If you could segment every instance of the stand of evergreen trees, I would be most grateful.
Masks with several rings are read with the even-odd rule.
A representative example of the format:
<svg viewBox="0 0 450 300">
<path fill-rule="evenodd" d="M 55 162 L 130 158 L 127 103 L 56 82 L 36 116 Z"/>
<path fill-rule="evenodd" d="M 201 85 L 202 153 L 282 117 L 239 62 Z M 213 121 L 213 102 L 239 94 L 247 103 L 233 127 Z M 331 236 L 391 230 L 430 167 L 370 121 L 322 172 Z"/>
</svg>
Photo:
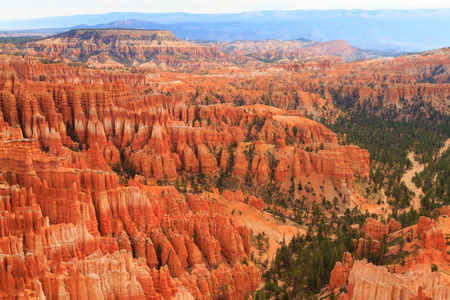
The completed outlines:
<svg viewBox="0 0 450 300">
<path fill-rule="evenodd" d="M 432 120 L 392 120 L 370 115 L 363 111 L 349 112 L 347 116 L 338 118 L 335 123 L 327 124 L 328 128 L 341 135 L 343 144 L 354 144 L 369 150 L 371 157 L 371 177 L 376 188 L 385 188 L 386 195 L 394 199 L 392 205 L 397 208 L 405 208 L 409 206 L 412 194 L 401 180 L 405 170 L 412 167 L 412 162 L 407 158 L 408 152 L 413 151 L 417 160 L 423 164 L 432 163 L 443 143 L 450 135 L 450 117 L 442 117 Z"/>
<path fill-rule="evenodd" d="M 339 218 L 330 219 L 322 214 L 312 217 L 306 235 L 293 237 L 289 244 L 284 244 L 277 250 L 275 258 L 264 275 L 265 286 L 254 295 L 254 299 L 314 299 L 323 287 L 329 283 L 331 273 L 337 261 L 341 261 L 345 252 L 351 252 L 354 257 L 361 258 L 360 254 L 356 252 L 357 242 L 365 234 L 351 225 L 356 224 L 363 224 L 369 215 L 360 213 L 356 208 L 352 211 L 348 210 Z M 368 261 L 377 264 L 382 264 L 388 248 L 383 240 L 380 252 L 375 253 L 370 245 L 370 237 L 363 251 Z"/>
</svg>

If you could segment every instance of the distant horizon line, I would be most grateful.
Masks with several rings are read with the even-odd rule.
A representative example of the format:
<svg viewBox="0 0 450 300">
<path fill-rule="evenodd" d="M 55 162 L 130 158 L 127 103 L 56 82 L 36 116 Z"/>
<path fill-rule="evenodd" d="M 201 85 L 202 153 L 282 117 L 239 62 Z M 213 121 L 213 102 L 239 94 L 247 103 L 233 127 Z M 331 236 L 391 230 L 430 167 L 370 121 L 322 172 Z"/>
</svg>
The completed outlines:
<svg viewBox="0 0 450 300">
<path fill-rule="evenodd" d="M 113 14 L 125 14 L 129 13 L 136 14 L 177 14 L 200 15 L 228 15 L 249 13 L 262 12 L 274 12 L 283 11 L 287 12 L 304 11 L 427 11 L 446 10 L 450 10 L 450 5 L 449 7 L 435 8 L 410 8 L 412 9 L 404 8 L 379 8 L 375 9 L 357 8 L 344 8 L 304 9 L 274 9 L 252 10 L 236 12 L 188 12 L 184 11 L 164 12 L 150 12 L 128 11 L 113 11 L 101 13 L 88 13 L 84 14 L 64 15 L 59 15 L 43 17 L 36 17 L 21 19 L 16 19 L 0 20 L 0 22 L 11 22 L 20 21 L 35 20 L 57 18 L 67 17 L 88 16 L 104 15 Z"/>
</svg>

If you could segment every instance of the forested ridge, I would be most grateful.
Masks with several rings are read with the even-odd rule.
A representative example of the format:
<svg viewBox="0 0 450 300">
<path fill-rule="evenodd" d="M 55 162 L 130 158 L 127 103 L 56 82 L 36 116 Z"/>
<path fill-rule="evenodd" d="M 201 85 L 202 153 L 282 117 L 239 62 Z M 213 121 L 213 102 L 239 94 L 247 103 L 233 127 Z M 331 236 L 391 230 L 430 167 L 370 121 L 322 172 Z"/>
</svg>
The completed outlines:
<svg viewBox="0 0 450 300">
<path fill-rule="evenodd" d="M 356 259 L 362 259 L 361 254 L 355 250 L 355 241 L 364 236 L 364 232 L 359 229 L 368 217 L 375 218 L 386 224 L 390 218 L 397 220 L 404 228 L 417 223 L 420 216 L 437 217 L 435 209 L 450 204 L 450 150 L 439 156 L 439 150 L 450 136 L 450 117 L 442 116 L 435 120 L 393 120 L 367 114 L 365 111 L 347 112 L 332 123 L 328 123 L 327 127 L 339 134 L 340 142 L 345 145 L 354 144 L 369 150 L 371 157 L 371 177 L 373 190 L 383 189 L 393 209 L 387 218 L 360 212 L 357 208 L 351 211 L 347 209 L 343 215 L 328 218 L 320 212 L 306 221 L 308 232 L 307 236 L 295 237 L 290 242 L 282 245 L 264 276 L 266 282 L 264 288 L 255 295 L 257 299 L 314 299 L 322 292 L 323 297 L 336 298 L 333 292 L 329 293 L 323 290 L 330 280 L 330 273 L 336 262 L 341 261 L 344 252 L 350 252 Z M 412 167 L 412 163 L 407 157 L 409 152 L 414 152 L 416 159 L 427 166 L 423 172 L 414 176 L 414 181 L 425 193 L 421 200 L 422 207 L 417 211 L 411 208 L 410 204 L 413 194 L 400 179 L 407 169 Z M 402 238 L 381 241 L 380 251 L 372 252 L 371 237 L 365 240 L 367 251 L 362 251 L 368 261 L 378 265 L 390 264 L 394 261 L 404 261 L 405 252 L 400 252 L 395 255 L 388 254 L 388 246 L 406 243 Z M 357 227 L 351 226 L 358 223 Z"/>
</svg>

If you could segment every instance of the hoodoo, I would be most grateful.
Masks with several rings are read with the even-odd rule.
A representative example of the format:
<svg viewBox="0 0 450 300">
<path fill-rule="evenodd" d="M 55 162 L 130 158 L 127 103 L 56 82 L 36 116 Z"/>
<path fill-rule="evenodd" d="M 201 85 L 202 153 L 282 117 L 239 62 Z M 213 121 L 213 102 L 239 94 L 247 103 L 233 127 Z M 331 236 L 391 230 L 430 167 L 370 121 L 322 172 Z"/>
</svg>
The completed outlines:
<svg viewBox="0 0 450 300">
<path fill-rule="evenodd" d="M 401 53 L 355 48 L 355 39 L 320 41 L 282 35 L 284 19 L 300 33 L 311 16 L 296 24 L 297 11 L 265 11 L 230 15 L 223 24 L 217 15 L 198 16 L 176 13 L 166 16 L 150 14 L 158 23 L 136 20 L 118 20 L 110 24 L 84 25 L 65 32 L 47 28 L 41 38 L 23 36 L 25 32 L 0 32 L 0 299 L 111 299 L 192 300 L 235 299 L 240 300 L 297 299 L 450 299 L 450 257 L 448 253 L 450 230 L 450 48 L 444 48 L 418 53 Z M 399 12 L 341 11 L 328 12 L 326 25 L 343 36 L 354 25 L 333 24 L 333 20 L 357 15 L 374 23 L 390 18 Z M 402 13 L 402 19 L 420 18 L 424 12 Z M 231 33 L 250 24 L 254 25 L 237 37 Z M 318 28 L 311 35 L 326 40 Z M 258 27 L 256 20 L 262 16 L 267 24 Z M 195 26 L 194 38 L 184 40 L 178 37 L 190 35 Z M 269 30 L 285 40 L 270 39 Z M 245 40 L 257 34 L 265 40 Z M 269 24 L 272 18 L 279 20 L 275 27 Z M 105 19 L 123 14 L 110 13 Z"/>
</svg>

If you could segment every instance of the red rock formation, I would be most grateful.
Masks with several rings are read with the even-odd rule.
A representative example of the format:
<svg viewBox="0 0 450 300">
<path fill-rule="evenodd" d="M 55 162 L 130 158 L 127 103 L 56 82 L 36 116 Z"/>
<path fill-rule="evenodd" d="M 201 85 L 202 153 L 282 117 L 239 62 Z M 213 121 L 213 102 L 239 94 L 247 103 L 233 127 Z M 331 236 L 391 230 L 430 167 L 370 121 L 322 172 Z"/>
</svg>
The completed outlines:
<svg viewBox="0 0 450 300">
<path fill-rule="evenodd" d="M 201 168 L 201 171 L 205 173 L 209 173 L 216 170 L 217 166 L 217 162 L 215 158 L 213 153 L 211 153 L 209 149 L 204 145 L 199 145 L 197 149 L 197 153 L 199 164 L 199 168 Z"/>
<path fill-rule="evenodd" d="M 257 183 L 262 184 L 264 184 L 268 182 L 272 171 L 270 170 L 268 161 L 267 156 L 263 155 L 257 155 L 253 160 L 251 168 L 251 173 L 255 176 Z"/>
<path fill-rule="evenodd" d="M 264 206 L 264 202 L 263 199 L 257 198 L 254 196 L 250 196 L 248 200 L 248 204 L 255 207 L 255 208 L 259 210 L 263 210 Z"/>
<path fill-rule="evenodd" d="M 283 157 L 279 162 L 278 166 L 275 168 L 274 175 L 274 179 L 279 182 L 282 182 L 287 178 L 288 170 L 286 161 Z"/>
<path fill-rule="evenodd" d="M 433 299 L 428 297 L 424 295 L 422 286 L 420 286 L 418 290 L 417 295 L 416 297 L 412 298 L 412 300 L 433 300 Z"/>
<path fill-rule="evenodd" d="M 271 40 L 263 43 L 260 41 L 236 41 L 223 43 L 221 46 L 228 51 L 239 52 L 245 54 L 251 53 L 254 54 L 260 52 L 267 55 L 270 53 L 274 55 L 281 53 L 289 54 L 291 55 L 301 53 L 311 53 L 320 54 L 321 56 L 330 55 L 337 55 L 349 60 L 356 58 L 357 50 L 349 45 L 345 40 L 339 40 L 327 42 L 320 42 L 292 40 L 288 41 L 276 40 Z M 327 62 L 322 63 L 322 65 L 326 66 Z"/>
<path fill-rule="evenodd" d="M 227 167 L 229 155 L 227 151 L 228 150 L 222 150 L 220 158 L 220 167 L 224 169 Z"/>
<path fill-rule="evenodd" d="M 230 299 L 243 299 L 259 285 L 260 275 L 257 268 L 241 264 L 250 254 L 250 231 L 242 226 L 217 203 L 208 199 L 207 194 L 180 194 L 174 188 L 145 185 L 169 183 L 202 172 L 208 181 L 218 175 L 218 164 L 225 175 L 252 181 L 256 188 L 271 181 L 282 183 L 293 179 L 305 182 L 334 184 L 336 193 L 350 196 L 355 193 L 352 188 L 356 176 L 368 177 L 370 161 L 368 152 L 355 146 L 339 146 L 336 135 L 324 126 L 303 116 L 307 114 L 321 116 L 334 109 L 329 99 L 341 82 L 325 82 L 321 87 L 307 75 L 308 70 L 320 71 L 317 76 L 329 74 L 343 61 L 331 60 L 327 63 L 321 60 L 302 66 L 302 72 L 277 69 L 277 81 L 270 70 L 250 79 L 248 71 L 237 68 L 211 71 L 212 76 L 142 70 L 142 74 L 69 67 L 63 64 L 43 64 L 31 57 L 1 57 L 0 65 L 0 170 L 2 181 L 1 197 L 0 245 L 4 258 L 3 282 L 9 282 L 14 295 L 28 293 L 34 297 L 79 294 L 81 298 L 96 297 L 167 299 L 175 296 L 200 299 L 214 299 L 222 292 Z M 143 49 L 144 45 L 127 45 L 119 49 L 111 49 L 130 59 L 143 60 L 161 50 Z M 246 202 L 260 211 L 264 208 L 263 199 L 237 192 L 224 191 L 222 197 L 233 201 Z M 376 239 L 399 226 L 391 221 L 388 226 L 369 219 L 362 230 Z M 444 251 L 441 234 L 422 224 L 425 246 Z M 66 52 L 75 58 L 83 54 L 56 43 L 47 44 L 41 54 L 56 57 Z M 424 87 L 419 91 L 402 88 L 397 95 L 444 95 L 446 91 Z M 345 283 L 350 267 L 344 261 L 332 276 L 335 287 Z M 177 67 L 184 65 L 183 58 L 158 57 L 156 63 Z M 108 56 L 97 54 L 99 45 L 93 44 L 85 49 L 86 55 L 95 55 L 95 62 L 108 61 Z M 339 92 L 349 96 L 353 92 L 372 97 L 365 89 L 350 85 Z M 198 50 L 197 57 L 208 57 L 212 54 L 198 49 L 170 49 L 174 55 Z M 270 95 L 274 106 L 293 109 L 287 110 L 256 104 Z M 385 98 L 395 102 L 397 87 L 386 92 Z M 348 73 L 337 72 L 333 78 L 343 79 Z M 235 107 L 232 103 L 240 99 L 247 105 Z M 24 274 L 21 259 L 31 266 Z M 323 90 L 323 98 L 312 90 Z M 120 171 L 121 175 L 114 174 L 111 169 Z"/>
<path fill-rule="evenodd" d="M 450 216 L 450 207 L 448 206 L 443 206 L 440 210 L 440 215 L 445 215 Z"/>
<path fill-rule="evenodd" d="M 195 294 L 204 284 L 200 282 L 176 281 L 170 276 L 175 275 L 184 278 L 192 277 L 186 268 L 193 267 L 195 272 L 205 255 L 212 266 L 220 264 L 223 258 L 235 265 L 233 271 L 223 266 L 221 275 L 225 270 L 229 275 L 221 279 L 230 285 L 229 297 L 243 299 L 247 292 L 256 289 L 261 276 L 253 266 L 240 266 L 239 262 L 249 254 L 249 232 L 233 219 L 223 214 L 219 205 L 210 203 L 206 198 L 196 196 L 197 207 L 210 207 L 202 212 L 198 212 L 193 200 L 187 200 L 172 188 L 161 188 L 157 196 L 151 196 L 139 182 L 130 181 L 129 187 L 120 187 L 118 176 L 110 172 L 73 169 L 71 165 L 85 164 L 98 168 L 106 165 L 99 147 L 95 145 L 88 150 L 86 163 L 76 159 L 44 155 L 31 140 L 22 139 L 20 132 L 0 122 L 0 151 L 1 171 L 6 182 L 2 182 L 0 205 L 3 212 L 0 224 L 0 248 L 3 253 L 1 257 L 0 280 L 6 296 L 26 294 L 32 297 L 79 297 L 84 298 L 113 297 L 119 299 L 169 299 L 177 294 L 178 287 L 185 286 L 190 293 Z M 211 273 L 206 278 L 210 298 L 218 297 L 219 291 Z M 10 184 L 24 185 L 20 189 Z M 243 198 L 242 193 L 236 193 L 238 198 Z M 187 201 L 193 210 L 189 210 Z"/>
<path fill-rule="evenodd" d="M 423 238 L 422 238 L 425 249 L 435 248 L 439 250 L 441 250 L 445 258 L 447 255 L 447 246 L 443 231 L 441 229 L 437 228 L 432 228 L 425 233 Z"/>
<path fill-rule="evenodd" d="M 121 59 L 135 60 L 144 62 L 161 53 L 174 55 L 178 54 L 196 57 L 211 57 L 220 58 L 223 54 L 214 47 L 208 47 L 200 46 L 175 38 L 171 32 L 167 31 L 146 30 L 102 29 L 83 29 L 81 30 L 73 30 L 67 33 L 60 34 L 58 37 L 53 37 L 36 42 L 33 46 L 34 50 L 41 54 L 53 57 L 65 56 L 73 60 L 83 57 L 90 57 L 89 61 L 92 63 L 105 63 L 111 66 L 119 66 L 121 65 L 108 58 L 109 55 Z M 174 62 L 166 62 L 166 64 L 173 65 Z M 159 56 L 160 61 L 163 59 Z"/>
<path fill-rule="evenodd" d="M 236 190 L 234 197 L 235 201 L 238 201 L 244 203 L 245 199 L 245 198 L 241 190 Z"/>
<path fill-rule="evenodd" d="M 389 226 L 382 223 L 374 219 L 370 218 L 368 218 L 364 224 L 362 230 L 366 233 L 366 237 L 372 236 L 371 237 L 376 240 L 381 240 L 385 234 L 387 235 L 389 230 Z"/>
<path fill-rule="evenodd" d="M 380 249 L 381 246 L 379 241 L 377 240 L 373 240 L 360 238 L 358 241 L 354 240 L 355 244 L 357 243 L 356 247 L 357 251 L 361 254 L 361 257 L 365 258 L 369 258 L 370 253 L 378 253 Z"/>
<path fill-rule="evenodd" d="M 395 232 L 401 229 L 402 228 L 400 222 L 396 221 L 395 219 L 391 218 L 389 221 L 388 225 L 389 227 L 389 233 Z"/>
<path fill-rule="evenodd" d="M 390 274 L 385 267 L 373 265 L 364 261 L 355 261 L 349 276 L 348 296 L 352 299 L 413 299 L 417 297 L 421 286 L 422 288 L 422 294 L 433 299 L 446 299 L 450 293 L 450 288 L 448 284 L 448 279 L 444 278 L 439 272 L 431 272 L 430 265 L 418 265 L 415 271 L 405 274 Z"/>
<path fill-rule="evenodd" d="M 428 231 L 436 227 L 438 225 L 434 223 L 434 221 L 426 217 L 422 216 L 419 219 L 419 221 L 417 227 L 417 233 L 420 234 L 424 232 Z"/>
<path fill-rule="evenodd" d="M 350 254 L 351 253 L 346 252 L 343 257 L 342 264 L 341 262 L 337 262 L 331 273 L 330 278 L 330 285 L 329 283 L 330 290 L 334 290 L 335 288 L 339 288 L 344 285 L 347 281 L 349 277 L 353 264 L 353 260 Z"/>
<path fill-rule="evenodd" d="M 247 160 L 245 156 L 241 151 L 237 151 L 234 155 L 234 162 L 233 173 L 236 177 L 240 178 L 244 178 L 247 173 L 248 169 L 248 165 Z"/>
<path fill-rule="evenodd" d="M 230 201 L 234 201 L 234 194 L 233 192 L 229 190 L 225 190 L 222 195 L 226 200 Z"/>
<path fill-rule="evenodd" d="M 111 171 L 110 167 L 109 167 L 104 158 L 102 152 L 97 143 L 95 143 L 92 147 L 88 149 L 87 154 L 86 163 L 88 168 L 96 170 L 109 171 Z M 113 161 L 112 157 L 111 159 L 110 157 L 110 161 Z"/>
</svg>

